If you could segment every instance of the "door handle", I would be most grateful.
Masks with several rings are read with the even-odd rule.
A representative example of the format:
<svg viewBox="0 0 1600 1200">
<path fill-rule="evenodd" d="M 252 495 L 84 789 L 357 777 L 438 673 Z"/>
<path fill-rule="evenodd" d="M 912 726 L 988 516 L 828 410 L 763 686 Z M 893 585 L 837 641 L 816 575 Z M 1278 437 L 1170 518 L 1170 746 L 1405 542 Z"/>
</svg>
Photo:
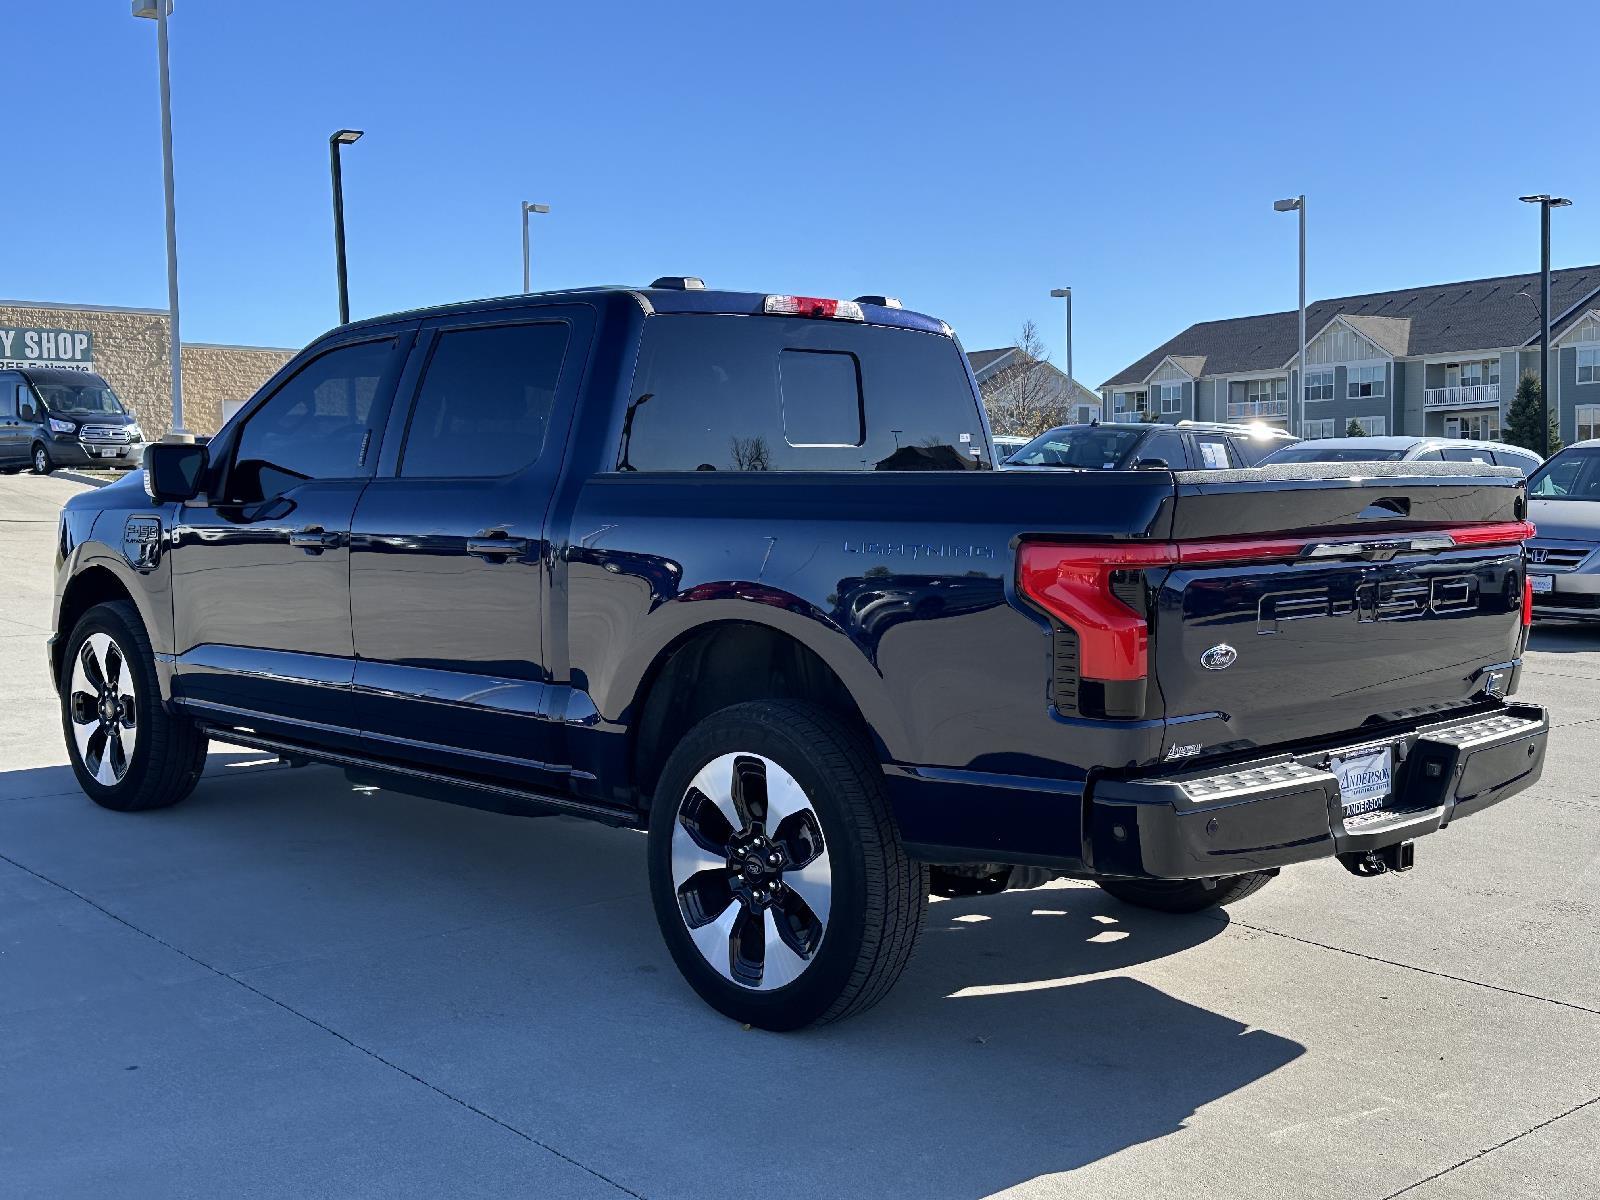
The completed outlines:
<svg viewBox="0 0 1600 1200">
<path fill-rule="evenodd" d="M 327 533 L 319 526 L 310 526 L 290 532 L 288 539 L 290 546 L 315 551 L 336 547 L 339 539 L 337 533 Z"/>
<path fill-rule="evenodd" d="M 528 546 L 527 539 L 502 536 L 487 536 L 466 538 L 466 549 L 469 554 L 482 557 L 519 556 L 526 553 Z"/>
</svg>

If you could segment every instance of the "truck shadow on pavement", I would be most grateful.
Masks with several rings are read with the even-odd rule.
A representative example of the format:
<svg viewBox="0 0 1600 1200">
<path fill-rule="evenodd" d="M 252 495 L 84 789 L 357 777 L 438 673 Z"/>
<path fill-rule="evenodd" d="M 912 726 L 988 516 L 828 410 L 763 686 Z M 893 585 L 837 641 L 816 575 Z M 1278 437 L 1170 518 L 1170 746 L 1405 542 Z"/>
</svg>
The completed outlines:
<svg viewBox="0 0 1600 1200">
<path fill-rule="evenodd" d="M 678 976 L 660 940 L 644 884 L 643 837 L 563 817 L 526 821 L 352 787 L 334 770 L 263 767 L 260 755 L 217 753 L 196 795 L 175 809 L 131 816 L 102 812 L 77 795 L 65 767 L 0 774 L 0 847 L 7 857 L 84 895 L 126 922 L 323 1027 L 328 1057 L 365 1052 L 436 1089 L 643 1197 L 856 1196 L 981 1197 L 1043 1175 L 1072 1170 L 1181 1129 L 1198 1110 L 1296 1060 L 1304 1047 L 1125 974 L 1196 948 L 1227 928 L 1220 914 L 1175 918 L 1124 907 L 1094 887 L 1055 887 L 934 903 L 918 955 L 894 992 L 872 1012 L 842 1024 L 785 1036 L 741 1029 L 704 1006 Z M 158 1104 L 125 1106 L 126 1122 L 148 1122 L 151 1137 L 193 1139 L 186 1170 L 205 1171 L 193 1157 L 226 1127 L 269 1117 L 285 1100 L 259 1091 L 297 1087 L 267 1062 L 237 1062 L 238 1095 L 177 1119 Z M 93 1054 L 123 1054 L 102 1046 L 52 1064 L 57 1089 L 92 1086 Z M 436 1127 L 375 1129 L 377 1139 L 436 1140 L 441 1157 L 455 1152 Z M 175 1054 L 164 1085 L 182 1091 L 183 1057 Z M 189 1070 L 215 1066 L 198 1053 Z"/>
</svg>

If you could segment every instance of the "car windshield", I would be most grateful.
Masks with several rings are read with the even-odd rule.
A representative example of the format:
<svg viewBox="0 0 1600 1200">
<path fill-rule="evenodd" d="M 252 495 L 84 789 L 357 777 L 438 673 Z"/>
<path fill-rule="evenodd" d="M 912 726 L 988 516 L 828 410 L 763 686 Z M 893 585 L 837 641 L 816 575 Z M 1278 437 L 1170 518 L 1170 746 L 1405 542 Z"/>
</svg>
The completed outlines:
<svg viewBox="0 0 1600 1200">
<path fill-rule="evenodd" d="M 1528 492 L 1531 497 L 1549 500 L 1600 500 L 1600 449 L 1574 449 L 1560 452 L 1536 471 L 1529 479 Z"/>
<path fill-rule="evenodd" d="M 124 414 L 126 410 L 112 389 L 102 381 L 88 378 L 83 384 L 52 381 L 34 381 L 33 387 L 43 400 L 47 409 L 54 413 L 98 414 Z"/>
<path fill-rule="evenodd" d="M 1269 464 L 1323 462 L 1356 462 L 1397 461 L 1404 458 L 1405 449 L 1369 449 L 1354 447 L 1291 446 L 1275 452 L 1265 460 Z"/>
<path fill-rule="evenodd" d="M 1058 427 L 1046 432 L 1021 447 L 1004 461 L 1011 465 L 1047 466 L 1086 469 L 1114 469 L 1123 467 L 1147 430 L 1096 425 Z"/>
</svg>

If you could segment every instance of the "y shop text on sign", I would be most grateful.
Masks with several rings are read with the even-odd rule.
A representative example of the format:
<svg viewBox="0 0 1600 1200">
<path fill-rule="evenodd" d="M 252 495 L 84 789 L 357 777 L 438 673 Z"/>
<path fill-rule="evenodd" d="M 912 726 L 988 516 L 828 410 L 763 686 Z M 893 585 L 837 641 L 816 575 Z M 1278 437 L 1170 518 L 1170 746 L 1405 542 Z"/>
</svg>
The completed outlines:
<svg viewBox="0 0 1600 1200">
<path fill-rule="evenodd" d="M 92 335 L 88 331 L 11 327 L 0 326 L 0 369 L 24 367 L 56 367 L 92 372 L 94 368 Z"/>
</svg>

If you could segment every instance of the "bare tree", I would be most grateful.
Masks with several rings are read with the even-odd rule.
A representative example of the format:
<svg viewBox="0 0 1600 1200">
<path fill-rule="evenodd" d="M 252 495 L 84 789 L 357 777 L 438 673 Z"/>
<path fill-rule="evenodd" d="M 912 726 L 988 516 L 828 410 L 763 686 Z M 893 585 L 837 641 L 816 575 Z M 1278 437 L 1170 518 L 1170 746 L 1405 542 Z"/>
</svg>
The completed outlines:
<svg viewBox="0 0 1600 1200">
<path fill-rule="evenodd" d="M 1070 396 L 1060 374 L 1049 366 L 1049 356 L 1035 324 L 1030 320 L 1023 324 L 1015 349 L 1006 365 L 982 382 L 981 393 L 993 432 L 1001 435 L 1034 436 L 1070 420 Z"/>
</svg>

